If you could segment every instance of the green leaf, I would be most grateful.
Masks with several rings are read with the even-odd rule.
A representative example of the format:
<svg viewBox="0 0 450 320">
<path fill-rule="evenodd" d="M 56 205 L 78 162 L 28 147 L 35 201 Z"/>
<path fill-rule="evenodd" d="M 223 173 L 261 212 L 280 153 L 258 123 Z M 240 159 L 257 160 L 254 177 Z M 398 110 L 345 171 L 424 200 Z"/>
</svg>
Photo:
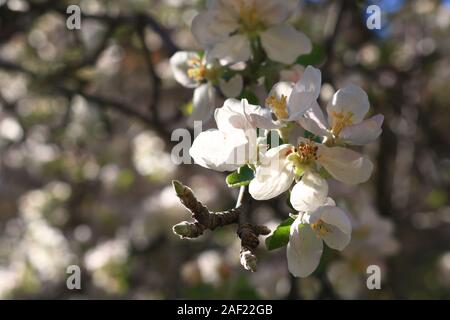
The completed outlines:
<svg viewBox="0 0 450 320">
<path fill-rule="evenodd" d="M 257 96 L 251 91 L 249 89 L 245 89 L 240 96 L 239 99 L 247 99 L 250 104 L 260 105 L 259 104 L 259 100 Z"/>
<path fill-rule="evenodd" d="M 292 217 L 289 217 L 280 224 L 276 229 L 271 236 L 267 237 L 265 241 L 267 249 L 270 250 L 274 250 L 282 247 L 286 245 L 289 241 L 290 228 L 294 220 Z"/>
<path fill-rule="evenodd" d="M 254 173 L 252 169 L 247 165 L 244 165 L 237 170 L 233 172 L 226 177 L 226 181 L 227 185 L 231 188 L 234 188 L 248 185 L 250 182 L 254 177 Z"/>
<path fill-rule="evenodd" d="M 310 53 L 305 55 L 301 55 L 301 56 L 297 58 L 296 63 L 304 66 L 311 65 L 317 65 L 323 62 L 325 55 L 324 49 L 321 45 L 315 44 L 313 44 L 313 47 Z"/>
</svg>

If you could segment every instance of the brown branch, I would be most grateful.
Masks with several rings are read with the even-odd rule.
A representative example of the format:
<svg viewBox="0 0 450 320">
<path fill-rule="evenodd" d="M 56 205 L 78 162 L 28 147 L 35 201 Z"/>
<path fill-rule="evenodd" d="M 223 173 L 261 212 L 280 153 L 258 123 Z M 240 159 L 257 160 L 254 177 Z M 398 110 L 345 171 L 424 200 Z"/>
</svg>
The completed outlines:
<svg viewBox="0 0 450 320">
<path fill-rule="evenodd" d="M 204 230 L 211 230 L 232 224 L 238 224 L 238 228 L 237 233 L 241 241 L 240 262 L 244 268 L 253 272 L 256 271 L 256 260 L 255 251 L 259 243 L 258 235 L 268 235 L 271 231 L 265 226 L 256 226 L 244 221 L 245 213 L 245 206 L 243 202 L 245 191 L 245 186 L 241 187 L 235 208 L 221 212 L 211 212 L 205 205 L 198 201 L 190 188 L 175 180 L 172 182 L 176 193 L 183 205 L 191 212 L 194 222 L 183 221 L 173 227 L 173 232 L 183 238 L 195 238 L 203 234 Z"/>
</svg>

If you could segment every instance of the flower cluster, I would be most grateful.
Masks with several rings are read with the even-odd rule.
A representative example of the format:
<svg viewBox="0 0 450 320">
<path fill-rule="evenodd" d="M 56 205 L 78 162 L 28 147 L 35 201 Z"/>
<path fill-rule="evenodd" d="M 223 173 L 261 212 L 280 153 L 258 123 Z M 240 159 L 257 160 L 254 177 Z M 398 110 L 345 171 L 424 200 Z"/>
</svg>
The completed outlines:
<svg viewBox="0 0 450 320">
<path fill-rule="evenodd" d="M 383 116 L 379 115 L 363 120 L 369 109 L 369 101 L 366 93 L 359 87 L 351 85 L 337 91 L 327 107 L 328 120 L 327 122 L 317 101 L 320 89 L 321 74 L 319 70 L 308 65 L 302 78 L 295 84 L 284 82 L 276 83 L 266 99 L 267 108 L 250 104 L 245 100 L 228 99 L 215 113 L 217 128 L 203 132 L 194 140 L 190 154 L 198 165 L 218 171 L 232 171 L 248 164 L 254 171 L 254 177 L 249 183 L 249 192 L 255 200 L 268 200 L 289 191 L 291 205 L 298 213 L 290 229 L 290 238 L 287 250 L 289 271 L 296 276 L 304 277 L 312 273 L 318 265 L 323 249 L 323 241 L 332 249 L 343 250 L 351 239 L 351 223 L 347 216 L 328 195 L 327 176 L 347 184 L 354 185 L 367 181 L 372 172 L 373 166 L 371 162 L 366 156 L 348 148 L 347 145 L 361 145 L 373 141 L 380 135 Z M 299 137 L 296 144 L 284 144 L 274 147 L 266 145 L 264 136 L 274 129 L 281 132 L 298 124 L 315 135 L 317 140 Z M 258 137 L 257 131 L 266 132 Z"/>
<path fill-rule="evenodd" d="M 182 85 L 189 88 L 195 88 L 189 125 L 196 120 L 207 121 L 212 116 L 219 97 L 236 98 L 241 94 L 244 87 L 244 82 L 255 82 L 260 75 L 256 73 L 249 73 L 249 65 L 256 65 L 258 70 L 264 67 L 273 67 L 273 63 L 285 66 L 293 64 L 298 56 L 310 52 L 312 47 L 311 42 L 305 35 L 286 23 L 286 21 L 296 9 L 298 0 L 210 0 L 206 11 L 199 13 L 192 22 L 192 32 L 195 38 L 206 51 L 201 53 L 181 51 L 174 54 L 170 61 L 171 66 L 175 79 Z"/>
<path fill-rule="evenodd" d="M 289 226 L 290 232 L 287 236 L 287 241 L 277 239 L 272 247 L 279 247 L 287 243 L 288 270 L 296 277 L 305 277 L 311 274 L 318 266 L 323 251 L 323 242 L 332 249 L 342 250 L 350 243 L 352 226 L 347 214 L 329 196 L 328 179 L 334 179 L 349 185 L 355 185 L 368 181 L 374 167 L 368 157 L 350 148 L 367 144 L 375 140 L 381 133 L 382 114 L 365 119 L 370 107 L 368 95 L 357 85 L 349 85 L 337 91 L 326 107 L 326 118 L 318 102 L 321 86 L 321 71 L 308 65 L 296 83 L 281 81 L 266 89 L 264 104 L 251 103 L 241 93 L 248 83 L 255 84 L 253 72 L 260 78 L 266 75 L 266 66 L 274 63 L 289 68 L 299 55 L 307 53 L 311 50 L 311 43 L 304 35 L 285 23 L 290 14 L 295 11 L 296 1 L 258 0 L 214 0 L 209 2 L 208 10 L 197 15 L 192 23 L 192 30 L 197 40 L 207 50 L 202 55 L 192 52 L 179 52 L 172 57 L 171 62 L 175 78 L 186 87 L 196 87 L 193 100 L 194 110 L 190 119 L 207 120 L 213 113 L 217 128 L 202 132 L 195 139 L 189 153 L 199 166 L 218 171 L 235 171 L 232 186 L 248 186 L 249 193 L 255 200 L 268 200 L 288 193 L 290 206 L 295 212 L 282 226 Z M 215 109 L 215 101 L 219 92 L 228 97 L 220 108 Z M 241 72 L 235 70 L 236 63 L 245 63 Z M 268 239 L 279 236 L 280 232 L 275 232 Z"/>
</svg>

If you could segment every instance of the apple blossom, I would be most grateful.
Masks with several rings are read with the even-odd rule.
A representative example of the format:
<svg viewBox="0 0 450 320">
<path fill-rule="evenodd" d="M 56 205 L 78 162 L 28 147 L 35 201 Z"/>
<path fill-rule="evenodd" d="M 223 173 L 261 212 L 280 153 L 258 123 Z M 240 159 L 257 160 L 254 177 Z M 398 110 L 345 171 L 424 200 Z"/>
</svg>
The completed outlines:
<svg viewBox="0 0 450 320">
<path fill-rule="evenodd" d="M 302 127 L 316 135 L 324 138 L 324 142 L 330 145 L 335 144 L 363 145 L 374 141 L 381 133 L 381 127 L 384 117 L 380 113 L 364 121 L 364 117 L 369 110 L 370 106 L 367 94 L 359 87 L 351 84 L 337 91 L 326 108 L 328 116 L 328 122 L 325 117 L 320 107 L 317 103 L 313 103 L 310 107 L 299 120 Z"/>
<path fill-rule="evenodd" d="M 287 246 L 287 254 L 288 268 L 291 274 L 297 277 L 307 277 L 318 267 L 323 250 L 323 241 L 329 247 L 341 251 L 347 246 L 351 238 L 351 223 L 345 212 L 336 206 L 332 198 L 328 198 L 314 209 L 310 211 L 301 212 L 292 224 L 290 230 L 289 242 Z"/>
<path fill-rule="evenodd" d="M 216 109 L 214 116 L 217 124 L 217 129 L 208 130 L 199 134 L 194 141 L 189 153 L 196 163 L 204 167 L 219 171 L 232 171 L 247 163 L 256 163 L 258 150 L 257 145 L 257 133 L 256 128 L 263 128 L 270 129 L 273 125 L 270 113 L 268 110 L 255 105 L 249 104 L 246 99 L 239 100 L 233 99 L 227 99 L 221 108 Z"/>
<path fill-rule="evenodd" d="M 255 177 L 250 183 L 249 191 L 253 198 L 260 200 L 266 200 L 275 197 L 288 190 L 296 178 L 303 177 L 292 189 L 291 198 L 291 203 L 296 210 L 303 210 L 305 202 L 313 203 L 327 195 L 328 188 L 326 180 L 320 176 L 319 171 L 322 166 L 335 179 L 348 184 L 358 184 L 367 181 L 371 174 L 373 167 L 372 163 L 367 157 L 347 148 L 339 147 L 328 147 L 301 137 L 297 146 L 286 144 L 271 149 L 261 156 L 260 165 L 256 168 Z"/>
<path fill-rule="evenodd" d="M 206 48 L 209 57 L 219 59 L 227 63 L 245 61 L 249 60 L 252 52 L 252 43 L 259 38 L 263 49 L 271 60 L 291 65 L 300 54 L 310 53 L 312 46 L 310 40 L 302 33 L 284 23 L 296 9 L 298 1 L 294 0 L 210 0 L 206 11 L 199 13 L 192 22 L 192 32 L 199 43 Z"/>
<path fill-rule="evenodd" d="M 232 98 L 236 97 L 241 93 L 243 86 L 243 80 L 241 76 L 237 74 L 226 80 L 221 77 L 221 70 L 222 66 L 216 61 L 208 62 L 196 52 L 178 51 L 171 57 L 170 62 L 172 72 L 176 81 L 188 88 L 195 88 L 193 98 L 193 111 L 188 121 L 191 125 L 196 120 L 208 121 L 214 112 L 218 97 L 216 90 L 214 86 L 218 85 L 222 93 L 227 97 Z"/>
<path fill-rule="evenodd" d="M 308 66 L 297 83 L 285 82 L 279 82 L 275 84 L 269 93 L 266 99 L 265 104 L 267 108 L 270 108 L 278 120 L 282 122 L 293 121 L 297 121 L 302 117 L 304 113 L 310 109 L 312 105 L 316 102 L 320 94 L 321 76 L 320 70 L 317 69 L 311 66 Z"/>
</svg>

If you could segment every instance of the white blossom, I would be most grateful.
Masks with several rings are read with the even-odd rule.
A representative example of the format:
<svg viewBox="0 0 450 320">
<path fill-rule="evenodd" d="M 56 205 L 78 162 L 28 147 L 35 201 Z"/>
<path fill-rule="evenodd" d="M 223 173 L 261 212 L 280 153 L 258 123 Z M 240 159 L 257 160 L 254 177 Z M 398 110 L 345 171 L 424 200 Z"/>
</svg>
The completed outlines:
<svg viewBox="0 0 450 320">
<path fill-rule="evenodd" d="M 256 168 L 255 177 L 249 184 L 249 193 L 257 200 L 266 200 L 277 196 L 288 190 L 296 178 L 302 177 L 292 190 L 290 201 L 294 208 L 300 211 L 305 210 L 305 206 L 309 203 L 314 204 L 318 199 L 319 203 L 327 195 L 328 187 L 326 180 L 320 176 L 319 171 L 322 166 L 332 177 L 347 184 L 357 184 L 367 181 L 373 169 L 373 165 L 367 157 L 347 148 L 339 147 L 330 147 L 302 138 L 297 146 L 286 144 L 271 149 L 261 156 L 260 165 Z"/>
<path fill-rule="evenodd" d="M 312 104 L 308 110 L 304 113 L 303 117 L 299 119 L 299 123 L 307 130 L 318 136 L 323 137 L 325 142 L 328 141 L 341 144 L 358 145 L 363 145 L 373 142 L 382 132 L 381 126 L 384 119 L 383 115 L 379 114 L 364 120 L 365 116 L 369 110 L 370 106 L 367 94 L 359 87 L 355 85 L 349 85 L 341 89 L 334 94 L 332 99 L 326 109 L 328 117 L 327 121 L 320 107 L 317 103 Z"/>
<path fill-rule="evenodd" d="M 300 119 L 306 111 L 310 109 L 313 104 L 316 104 L 320 93 L 321 79 L 321 74 L 319 70 L 311 66 L 308 66 L 299 80 L 295 84 L 290 82 L 279 82 L 275 84 L 269 93 L 265 103 L 266 107 L 271 109 L 278 120 L 282 122 L 289 121 L 296 121 Z"/>
<path fill-rule="evenodd" d="M 295 277 L 307 277 L 318 267 L 323 250 L 323 241 L 329 247 L 341 251 L 347 246 L 351 238 L 351 223 L 344 211 L 337 207 L 331 198 L 327 198 L 323 203 L 314 210 L 300 213 L 291 226 L 289 241 L 287 248 L 288 269 Z"/>
<path fill-rule="evenodd" d="M 270 128 L 272 121 L 270 113 L 268 110 L 256 105 L 249 104 L 246 99 L 239 100 L 233 99 L 227 99 L 222 107 L 217 109 L 214 115 L 217 125 L 217 129 L 208 130 L 201 133 L 196 137 L 189 152 L 194 161 L 201 166 L 218 171 L 232 171 L 247 163 L 255 163 L 257 159 L 258 148 L 257 147 L 257 135 L 256 128 Z"/>
<path fill-rule="evenodd" d="M 208 121 L 214 112 L 218 99 L 218 95 L 215 88 L 215 84 L 219 87 L 222 93 L 227 97 L 233 98 L 238 96 L 241 92 L 243 87 L 243 80 L 241 75 L 237 74 L 226 80 L 220 77 L 221 65 L 216 61 L 208 62 L 196 52 L 178 51 L 171 57 L 170 62 L 172 72 L 176 81 L 188 88 L 195 88 L 192 102 L 193 109 L 188 122 L 191 126 L 195 120 Z"/>
<path fill-rule="evenodd" d="M 284 24 L 290 15 L 294 12 L 298 3 L 296 0 L 210 0 L 206 11 L 199 13 L 192 22 L 192 32 L 199 43 L 208 50 L 208 58 L 216 58 L 226 63 L 245 61 L 249 60 L 252 51 L 251 46 L 259 36 L 263 49 L 271 60 L 291 65 L 299 55 L 310 52 L 312 47 L 309 39 L 303 34 L 291 26 Z"/>
</svg>

